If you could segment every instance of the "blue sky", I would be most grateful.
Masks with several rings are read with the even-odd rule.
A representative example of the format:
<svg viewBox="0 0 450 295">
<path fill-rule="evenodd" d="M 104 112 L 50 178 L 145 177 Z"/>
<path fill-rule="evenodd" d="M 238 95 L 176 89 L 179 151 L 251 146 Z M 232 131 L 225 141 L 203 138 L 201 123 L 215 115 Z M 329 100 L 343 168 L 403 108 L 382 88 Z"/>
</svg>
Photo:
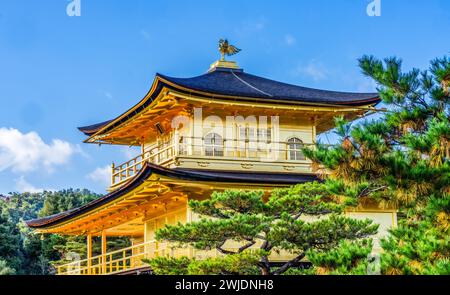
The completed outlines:
<svg viewBox="0 0 450 295">
<path fill-rule="evenodd" d="M 112 162 L 121 163 L 130 158 L 135 151 L 123 147 L 82 144 L 84 137 L 76 128 L 116 117 L 140 100 L 148 90 L 156 72 L 173 76 L 188 77 L 204 73 L 212 62 L 218 59 L 217 39 L 225 37 L 242 49 L 235 59 L 247 72 L 290 83 L 327 89 L 351 91 L 374 91 L 374 84 L 360 74 L 356 59 L 364 54 L 373 54 L 379 57 L 396 56 L 403 58 L 406 70 L 412 67 L 427 68 L 429 60 L 450 53 L 450 0 L 381 0 L 381 17 L 370 17 L 365 13 L 370 0 L 215 1 L 81 0 L 81 17 L 70 17 L 65 13 L 69 0 L 0 0 L 0 194 L 15 191 L 35 191 L 40 189 L 87 188 L 102 193 L 105 189 L 107 172 L 104 168 Z"/>
</svg>

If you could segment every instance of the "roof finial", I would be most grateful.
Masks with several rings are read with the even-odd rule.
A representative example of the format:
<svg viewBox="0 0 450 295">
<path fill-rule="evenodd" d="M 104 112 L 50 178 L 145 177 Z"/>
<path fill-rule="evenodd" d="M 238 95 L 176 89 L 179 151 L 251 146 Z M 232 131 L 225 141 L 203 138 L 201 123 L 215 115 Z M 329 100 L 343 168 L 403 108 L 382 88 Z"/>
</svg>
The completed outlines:
<svg viewBox="0 0 450 295">
<path fill-rule="evenodd" d="M 225 55 L 231 56 L 241 51 L 242 50 L 232 45 L 230 45 L 227 39 L 220 39 L 219 42 L 219 51 L 221 54 L 221 61 L 225 61 Z"/>
<path fill-rule="evenodd" d="M 210 68 L 208 72 L 212 72 L 218 69 L 224 70 L 222 69 L 232 69 L 238 71 L 242 71 L 242 69 L 240 69 L 235 61 L 227 61 L 225 60 L 225 56 L 230 56 L 235 54 L 241 51 L 242 50 L 230 44 L 229 43 L 227 39 L 220 39 L 219 42 L 219 51 L 221 54 L 221 59 L 211 64 Z"/>
</svg>

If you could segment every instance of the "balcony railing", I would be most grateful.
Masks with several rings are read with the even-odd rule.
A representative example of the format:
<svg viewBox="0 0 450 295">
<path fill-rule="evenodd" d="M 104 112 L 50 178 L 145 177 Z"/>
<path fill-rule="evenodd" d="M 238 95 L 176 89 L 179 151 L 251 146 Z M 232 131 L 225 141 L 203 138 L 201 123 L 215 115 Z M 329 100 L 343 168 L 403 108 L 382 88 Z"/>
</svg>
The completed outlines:
<svg viewBox="0 0 450 295">
<path fill-rule="evenodd" d="M 143 259 L 149 259 L 161 256 L 179 257 L 184 256 L 188 256 L 188 249 L 173 249 L 169 247 L 167 243 L 160 243 L 156 241 L 150 241 L 114 251 L 108 252 L 104 255 L 95 256 L 89 259 L 85 259 L 61 265 L 56 267 L 58 275 L 88 275 L 111 274 L 137 269 L 141 268 L 148 265 L 143 262 Z"/>
<path fill-rule="evenodd" d="M 137 174 L 142 167 L 145 162 L 147 161 L 154 164 L 161 165 L 165 162 L 171 159 L 176 155 L 175 150 L 173 145 L 171 145 L 161 149 L 157 153 L 153 153 L 150 151 L 145 152 L 142 154 L 118 166 L 112 165 L 112 178 L 111 180 L 112 186 L 119 184 L 127 180 L 131 177 Z"/>
<path fill-rule="evenodd" d="M 213 157 L 218 159 L 235 160 L 246 160 L 256 161 L 264 159 L 267 161 L 270 157 L 277 156 L 274 161 L 289 162 L 304 162 L 306 160 L 302 153 L 300 148 L 293 149 L 288 146 L 293 143 L 282 142 L 266 144 L 262 149 L 257 142 L 238 140 L 223 141 L 219 144 L 213 143 L 206 144 L 204 138 L 182 137 L 172 137 L 168 140 L 160 145 L 155 145 L 140 155 L 122 164 L 117 166 L 113 164 L 112 169 L 112 180 L 111 178 L 112 187 L 119 185 L 137 174 L 146 161 L 154 164 L 161 165 L 168 163 L 178 156 L 190 156 Z M 314 144 L 307 144 L 301 143 L 301 147 L 311 146 Z"/>
<path fill-rule="evenodd" d="M 87 259 L 72 262 L 62 265 L 56 266 L 56 275 L 111 275 L 140 269 L 149 265 L 142 260 L 147 259 L 152 259 L 158 257 L 168 257 L 179 258 L 184 256 L 201 260 L 210 257 L 217 257 L 223 255 L 216 250 L 196 250 L 190 247 L 186 248 L 177 248 L 171 247 L 171 244 L 166 242 L 159 242 L 154 240 L 113 251 Z M 227 247 L 224 249 L 231 251 L 237 251 L 236 247 Z"/>
</svg>

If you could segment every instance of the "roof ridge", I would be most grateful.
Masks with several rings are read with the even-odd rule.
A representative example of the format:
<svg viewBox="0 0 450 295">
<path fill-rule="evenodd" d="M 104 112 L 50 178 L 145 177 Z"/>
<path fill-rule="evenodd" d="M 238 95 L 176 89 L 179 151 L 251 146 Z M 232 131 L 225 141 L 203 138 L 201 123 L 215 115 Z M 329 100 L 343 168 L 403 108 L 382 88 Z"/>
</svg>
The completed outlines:
<svg viewBox="0 0 450 295">
<path fill-rule="evenodd" d="M 247 86 L 261 93 L 270 97 L 272 97 L 274 96 L 254 86 L 247 82 L 243 79 L 239 77 L 235 74 L 233 70 L 231 70 L 231 72 L 235 78 L 236 78 L 241 82 Z"/>
</svg>

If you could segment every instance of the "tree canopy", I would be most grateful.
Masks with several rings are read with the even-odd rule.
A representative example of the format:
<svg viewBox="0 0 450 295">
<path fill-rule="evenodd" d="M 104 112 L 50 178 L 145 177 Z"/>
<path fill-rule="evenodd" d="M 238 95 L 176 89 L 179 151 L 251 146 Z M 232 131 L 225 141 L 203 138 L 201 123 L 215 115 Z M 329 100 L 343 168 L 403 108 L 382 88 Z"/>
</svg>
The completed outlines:
<svg viewBox="0 0 450 295">
<path fill-rule="evenodd" d="M 54 192 L 32 193 L 14 193 L 9 196 L 0 196 L 0 274 L 50 274 L 54 273 L 53 263 L 65 262 L 67 252 L 76 252 L 82 255 L 86 253 L 86 247 L 85 236 L 65 236 L 54 234 L 35 234 L 31 229 L 27 227 L 24 221 L 65 211 L 82 205 L 100 196 L 88 190 L 80 190 L 68 189 Z M 111 238 L 107 246 L 111 250 L 128 246 L 130 241 L 126 238 Z M 100 253 L 100 241 L 94 240 L 94 253 Z"/>
<path fill-rule="evenodd" d="M 382 271 L 387 274 L 450 274 L 450 246 L 449 242 L 450 216 L 450 88 L 450 59 L 446 57 L 436 59 L 431 62 L 430 69 L 426 71 L 414 69 L 406 73 L 402 72 L 402 61 L 397 58 L 388 58 L 380 60 L 372 56 L 364 56 L 359 61 L 363 74 L 374 79 L 379 86 L 378 90 L 386 109 L 379 119 L 365 122 L 354 126 L 340 117 L 336 121 L 336 132 L 339 137 L 339 144 L 335 146 L 318 145 L 315 149 L 305 149 L 305 153 L 314 163 L 317 170 L 327 171 L 326 182 L 330 192 L 338 196 L 357 198 L 361 201 L 368 198 L 376 200 L 382 205 L 395 205 L 399 210 L 399 228 L 391 230 L 391 235 L 383 241 Z"/>
<path fill-rule="evenodd" d="M 378 227 L 369 220 L 355 220 L 340 214 L 348 203 L 344 200 L 338 200 L 328 193 L 324 185 L 314 182 L 296 185 L 290 188 L 274 190 L 265 202 L 263 191 L 234 191 L 214 192 L 210 199 L 200 201 L 190 200 L 189 206 L 193 212 L 202 216 L 201 220 L 185 224 L 169 225 L 155 233 L 157 239 L 175 243 L 178 247 L 191 246 L 199 250 L 216 250 L 223 255 L 201 261 L 194 258 L 159 258 L 149 261 L 154 272 L 164 274 L 176 272 L 195 274 L 275 274 L 283 274 L 304 259 L 309 251 L 326 252 L 338 247 L 342 241 L 363 239 L 375 233 Z M 290 259 L 278 266 L 273 266 L 270 255 L 281 251 L 290 254 Z M 230 247 L 230 242 L 237 242 L 238 246 Z"/>
</svg>

